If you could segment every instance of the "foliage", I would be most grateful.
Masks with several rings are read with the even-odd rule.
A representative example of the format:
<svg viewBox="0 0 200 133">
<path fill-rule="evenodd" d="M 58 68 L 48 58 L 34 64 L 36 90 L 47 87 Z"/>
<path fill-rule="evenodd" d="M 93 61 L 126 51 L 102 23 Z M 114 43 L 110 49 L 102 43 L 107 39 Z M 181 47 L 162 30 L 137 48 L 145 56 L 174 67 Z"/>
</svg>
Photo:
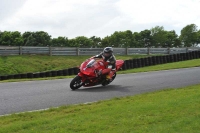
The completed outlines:
<svg viewBox="0 0 200 133">
<path fill-rule="evenodd" d="M 189 47 L 193 46 L 194 47 L 199 43 L 198 40 L 198 33 L 197 26 L 195 24 L 192 24 L 188 25 L 181 30 L 181 34 L 180 38 L 183 43 L 183 44 L 185 47 Z"/>
<path fill-rule="evenodd" d="M 181 34 L 179 37 L 177 34 L 174 30 L 168 31 L 165 30 L 163 26 L 157 26 L 153 27 L 149 30 L 150 29 L 146 29 L 140 32 L 132 32 L 131 30 L 121 31 L 116 31 L 112 34 L 103 38 L 98 37 L 96 36 L 92 36 L 89 38 L 84 36 L 80 36 L 70 39 L 69 38 L 60 36 L 56 38 L 51 38 L 51 34 L 50 36 L 47 32 L 42 31 L 32 32 L 28 31 L 22 34 L 20 32 L 16 31 L 10 32 L 12 31 L 7 31 L 1 32 L 0 30 L 0 45 L 11 46 L 54 46 L 63 47 L 61 46 L 68 47 L 91 47 L 93 48 L 110 46 L 115 47 L 130 47 L 134 48 L 147 47 L 193 47 L 197 46 L 200 42 L 200 30 L 198 30 L 196 25 L 194 24 L 190 24 L 186 26 L 181 30 Z"/>
<path fill-rule="evenodd" d="M 1 32 L 0 35 L 0 45 L 11 46 L 21 46 L 19 45 L 23 44 L 24 41 L 22 37 L 20 32 L 16 31 L 12 32 L 8 31 L 3 31 L 5 32 Z"/>
<path fill-rule="evenodd" d="M 22 36 L 24 40 L 24 44 L 22 45 L 27 46 L 46 46 L 50 45 L 51 37 L 52 36 L 48 35 L 49 34 L 43 31 L 39 31 L 37 32 L 25 32 Z"/>
<path fill-rule="evenodd" d="M 51 46 L 66 46 L 64 47 L 69 46 L 69 41 L 67 37 L 63 37 L 59 36 L 58 38 L 53 38 L 52 41 Z"/>
</svg>

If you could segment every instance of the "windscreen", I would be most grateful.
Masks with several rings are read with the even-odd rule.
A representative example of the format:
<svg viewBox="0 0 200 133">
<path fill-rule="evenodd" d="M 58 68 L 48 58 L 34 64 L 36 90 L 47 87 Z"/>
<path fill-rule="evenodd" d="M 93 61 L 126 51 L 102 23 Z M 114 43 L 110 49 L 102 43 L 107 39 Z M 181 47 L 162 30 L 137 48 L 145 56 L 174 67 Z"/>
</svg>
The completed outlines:
<svg viewBox="0 0 200 133">
<path fill-rule="evenodd" d="M 96 61 L 93 59 L 91 60 L 90 60 L 86 66 L 87 68 L 88 66 L 88 68 L 93 66 L 94 65 Z"/>
</svg>

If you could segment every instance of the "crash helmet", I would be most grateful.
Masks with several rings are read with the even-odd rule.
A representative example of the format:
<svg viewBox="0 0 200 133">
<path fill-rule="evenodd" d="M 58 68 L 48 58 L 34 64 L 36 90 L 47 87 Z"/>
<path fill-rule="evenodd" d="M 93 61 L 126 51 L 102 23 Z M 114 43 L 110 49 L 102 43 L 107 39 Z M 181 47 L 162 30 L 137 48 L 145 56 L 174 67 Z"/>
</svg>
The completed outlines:
<svg viewBox="0 0 200 133">
<path fill-rule="evenodd" d="M 109 58 L 111 55 L 112 57 L 113 52 L 113 48 L 111 47 L 105 47 L 103 51 L 103 55 L 104 57 Z"/>
</svg>

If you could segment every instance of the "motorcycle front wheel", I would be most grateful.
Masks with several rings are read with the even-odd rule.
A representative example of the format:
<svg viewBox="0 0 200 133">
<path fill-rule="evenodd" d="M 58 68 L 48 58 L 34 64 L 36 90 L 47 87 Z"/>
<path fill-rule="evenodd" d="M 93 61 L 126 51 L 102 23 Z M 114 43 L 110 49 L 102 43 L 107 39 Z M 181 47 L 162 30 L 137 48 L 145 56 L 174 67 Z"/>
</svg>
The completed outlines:
<svg viewBox="0 0 200 133">
<path fill-rule="evenodd" d="M 73 90 L 75 90 L 81 87 L 82 86 L 81 77 L 80 76 L 76 76 L 70 83 L 70 88 Z"/>
</svg>

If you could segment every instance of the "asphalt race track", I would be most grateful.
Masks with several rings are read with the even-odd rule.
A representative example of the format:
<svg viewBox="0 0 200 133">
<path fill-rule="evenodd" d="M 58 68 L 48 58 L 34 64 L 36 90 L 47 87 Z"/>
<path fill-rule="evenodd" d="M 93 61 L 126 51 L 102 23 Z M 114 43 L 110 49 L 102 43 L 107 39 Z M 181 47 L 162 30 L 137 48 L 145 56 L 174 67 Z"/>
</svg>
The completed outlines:
<svg viewBox="0 0 200 133">
<path fill-rule="evenodd" d="M 92 102 L 100 100 L 109 99 L 116 97 L 132 95 L 163 89 L 170 88 L 181 87 L 200 83 L 200 67 L 194 67 L 196 68 L 179 69 L 175 70 L 161 71 L 144 73 L 128 74 L 121 74 L 117 75 L 116 79 L 109 85 L 104 87 L 102 86 L 98 86 L 89 88 L 85 88 L 81 87 L 81 89 L 74 91 L 71 90 L 69 86 L 71 79 L 46 80 L 38 81 L 15 82 L 5 83 L 0 83 L 0 115 L 29 111 L 45 109 L 65 105 Z"/>
</svg>

